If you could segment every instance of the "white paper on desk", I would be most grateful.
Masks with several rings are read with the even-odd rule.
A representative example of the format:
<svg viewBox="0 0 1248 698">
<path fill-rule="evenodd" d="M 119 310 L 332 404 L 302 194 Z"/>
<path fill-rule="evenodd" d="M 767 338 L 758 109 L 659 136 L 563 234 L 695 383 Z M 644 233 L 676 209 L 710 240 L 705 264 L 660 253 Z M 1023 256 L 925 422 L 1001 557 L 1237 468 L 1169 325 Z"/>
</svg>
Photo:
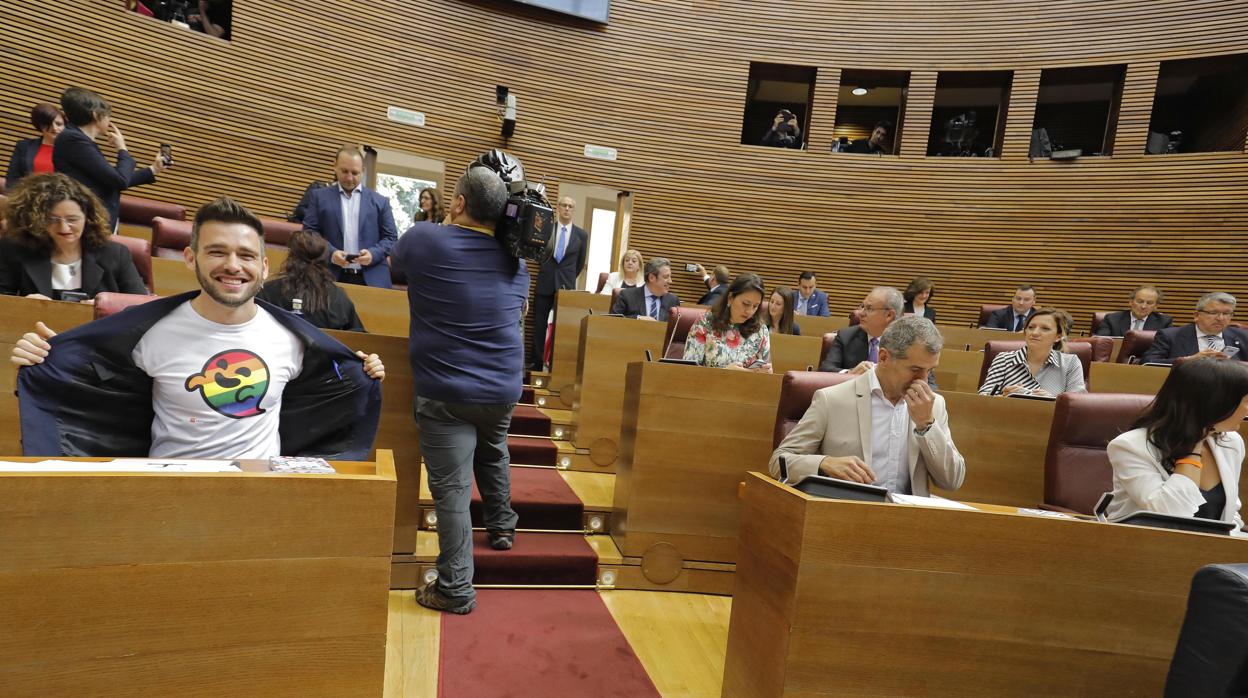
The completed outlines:
<svg viewBox="0 0 1248 698">
<path fill-rule="evenodd" d="M 94 462 L 87 462 L 56 460 L 47 460 L 31 463 L 0 461 L 0 472 L 118 472 L 151 473 L 164 472 L 189 473 L 242 472 L 236 462 L 227 460 L 211 460 L 193 461 L 170 459 L 116 459 L 112 461 Z"/>
<path fill-rule="evenodd" d="M 1074 520 L 1077 518 L 1061 512 L 1029 508 L 1021 508 L 1017 509 L 1019 514 L 1041 517 L 1068 519 Z"/>
<path fill-rule="evenodd" d="M 890 493 L 889 495 L 891 502 L 919 506 L 965 510 L 977 511 L 974 507 L 955 501 L 937 497 L 927 497 L 915 495 L 909 495 L 897 493 Z"/>
</svg>

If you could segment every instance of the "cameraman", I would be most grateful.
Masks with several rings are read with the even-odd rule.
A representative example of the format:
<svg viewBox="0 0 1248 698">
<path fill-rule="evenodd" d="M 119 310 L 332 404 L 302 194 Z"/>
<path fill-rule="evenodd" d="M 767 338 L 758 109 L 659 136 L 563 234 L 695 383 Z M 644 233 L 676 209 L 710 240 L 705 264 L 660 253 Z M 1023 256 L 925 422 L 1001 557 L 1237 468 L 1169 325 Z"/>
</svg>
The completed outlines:
<svg viewBox="0 0 1248 698">
<path fill-rule="evenodd" d="M 770 130 L 762 137 L 761 145 L 766 146 L 798 149 L 802 148 L 801 130 L 798 125 L 796 116 L 789 109 L 781 109 L 777 114 Z"/>
<path fill-rule="evenodd" d="M 448 208 L 450 225 L 419 221 L 405 233 L 393 250 L 392 263 L 407 276 L 410 313 L 409 355 L 413 372 L 416 420 L 420 430 L 420 446 L 438 519 L 438 578 L 417 590 L 417 603 L 432 609 L 466 615 L 476 606 L 470 508 L 474 471 L 484 504 L 484 520 L 492 548 L 510 549 L 518 517 L 511 507 L 507 435 L 514 407 L 521 394 L 524 353 L 522 333 L 518 327 L 530 283 L 526 263 L 513 257 L 493 235 L 509 192 L 500 176 L 487 167 L 471 167 L 459 180 Z"/>
</svg>

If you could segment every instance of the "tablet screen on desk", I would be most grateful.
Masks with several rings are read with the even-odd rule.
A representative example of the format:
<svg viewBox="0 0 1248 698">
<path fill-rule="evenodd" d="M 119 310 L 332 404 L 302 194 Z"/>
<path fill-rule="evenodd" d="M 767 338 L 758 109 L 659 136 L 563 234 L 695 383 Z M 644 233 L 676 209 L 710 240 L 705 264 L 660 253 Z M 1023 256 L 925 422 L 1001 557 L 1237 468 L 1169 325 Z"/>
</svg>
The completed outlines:
<svg viewBox="0 0 1248 698">
<path fill-rule="evenodd" d="M 1200 533 L 1227 535 L 1234 529 L 1234 523 L 1217 520 L 1172 515 L 1153 512 L 1137 512 L 1117 522 L 1118 523 Z"/>
<path fill-rule="evenodd" d="M 805 478 L 793 486 L 801 492 L 816 497 L 856 501 L 887 502 L 888 491 L 886 488 L 818 475 L 812 475 Z"/>
<path fill-rule="evenodd" d="M 680 358 L 671 358 L 665 357 L 659 359 L 659 363 L 670 364 L 674 364 L 695 366 L 699 365 L 697 361 Z"/>
<path fill-rule="evenodd" d="M 1045 396 L 1028 394 L 1017 392 L 1013 392 L 1006 397 L 1030 400 L 1053 401 L 1057 400 L 1055 396 Z"/>
</svg>

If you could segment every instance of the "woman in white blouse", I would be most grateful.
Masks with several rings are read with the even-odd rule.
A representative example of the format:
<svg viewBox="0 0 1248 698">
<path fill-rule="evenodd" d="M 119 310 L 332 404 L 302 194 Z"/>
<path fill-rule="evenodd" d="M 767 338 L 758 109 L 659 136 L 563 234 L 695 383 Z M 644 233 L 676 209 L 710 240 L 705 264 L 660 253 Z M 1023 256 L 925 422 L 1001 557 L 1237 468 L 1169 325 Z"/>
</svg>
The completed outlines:
<svg viewBox="0 0 1248 698">
<path fill-rule="evenodd" d="M 630 249 L 625 252 L 620 259 L 619 270 L 609 274 L 607 280 L 600 293 L 610 295 L 615 289 L 624 288 L 630 288 L 642 285 L 644 281 L 642 255 L 636 250 Z"/>
<path fill-rule="evenodd" d="M 1113 470 L 1113 499 L 1106 513 L 1109 520 L 1119 520 L 1139 511 L 1153 512 L 1234 522 L 1238 533 L 1244 524 L 1239 514 L 1239 479 L 1245 452 L 1244 440 L 1238 432 L 1248 411 L 1248 367 L 1236 361 L 1214 358 L 1202 358 L 1187 361 L 1172 369 L 1156 397 L 1132 428 L 1111 441 L 1106 450 Z"/>
<path fill-rule="evenodd" d="M 1061 351 L 1065 339 L 1071 324 L 1071 318 L 1066 312 L 1051 308 L 1041 308 L 1032 315 L 1024 329 L 1025 346 L 1017 351 L 1000 353 L 994 358 L 979 393 L 986 395 L 1010 395 L 1016 393 L 1046 397 L 1054 397 L 1063 392 L 1087 392 L 1081 363 L 1076 355 Z"/>
</svg>

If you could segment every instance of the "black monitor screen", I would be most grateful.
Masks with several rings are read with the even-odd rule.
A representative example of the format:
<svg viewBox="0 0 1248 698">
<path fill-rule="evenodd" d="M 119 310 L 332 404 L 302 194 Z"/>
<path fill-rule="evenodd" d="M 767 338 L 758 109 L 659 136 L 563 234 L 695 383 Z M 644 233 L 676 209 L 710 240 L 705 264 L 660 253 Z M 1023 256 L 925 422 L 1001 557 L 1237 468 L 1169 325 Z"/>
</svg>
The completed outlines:
<svg viewBox="0 0 1248 698">
<path fill-rule="evenodd" d="M 518 2 L 544 8 L 606 24 L 608 20 L 610 0 L 514 0 Z"/>
</svg>

